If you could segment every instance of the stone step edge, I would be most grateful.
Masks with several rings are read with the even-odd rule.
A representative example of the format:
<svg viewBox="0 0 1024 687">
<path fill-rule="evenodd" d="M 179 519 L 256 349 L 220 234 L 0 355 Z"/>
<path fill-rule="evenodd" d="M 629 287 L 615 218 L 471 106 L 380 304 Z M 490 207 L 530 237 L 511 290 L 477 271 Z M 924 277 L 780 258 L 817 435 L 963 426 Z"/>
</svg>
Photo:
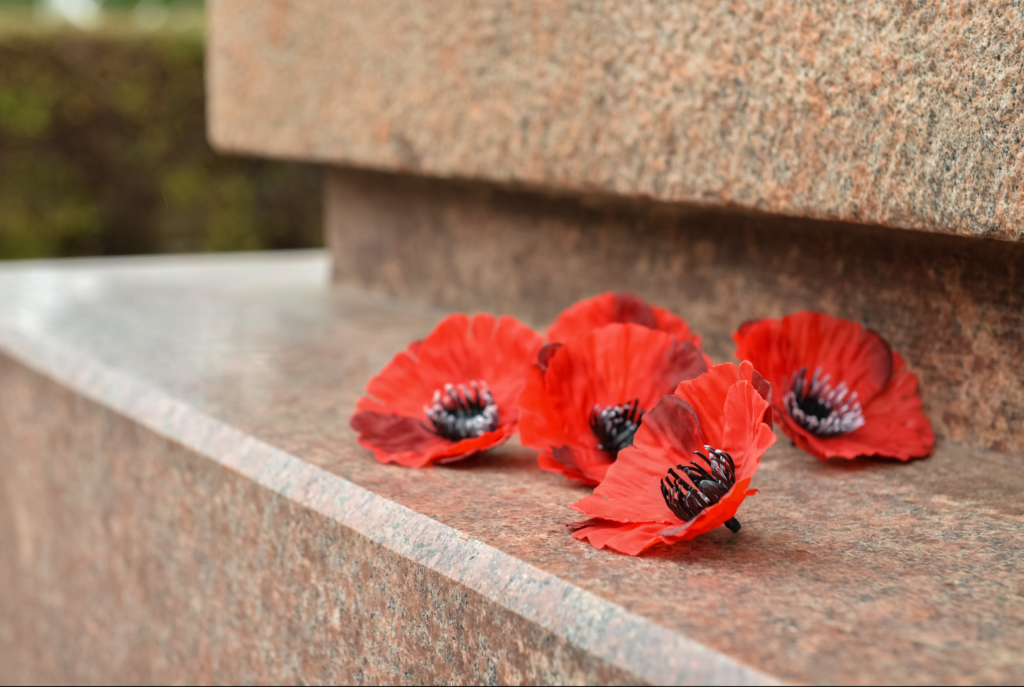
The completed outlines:
<svg viewBox="0 0 1024 687">
<path fill-rule="evenodd" d="M 155 433 L 247 478 L 301 506 L 329 518 L 410 561 L 445 576 L 514 613 L 562 637 L 591 654 L 652 684 L 781 684 L 778 680 L 692 639 L 669 630 L 439 522 L 282 451 L 195 408 L 152 385 L 62 345 L 0 325 L 0 354 Z"/>
</svg>

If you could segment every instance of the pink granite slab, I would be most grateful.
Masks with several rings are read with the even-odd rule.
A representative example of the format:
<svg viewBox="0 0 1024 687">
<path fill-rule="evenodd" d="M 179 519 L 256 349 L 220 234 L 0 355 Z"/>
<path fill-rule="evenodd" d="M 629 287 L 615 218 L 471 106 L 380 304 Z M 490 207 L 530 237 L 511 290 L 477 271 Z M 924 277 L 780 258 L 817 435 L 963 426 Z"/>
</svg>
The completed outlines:
<svg viewBox="0 0 1024 687">
<path fill-rule="evenodd" d="M 629 684 L 638 679 L 564 637 L 554 617 L 539 624 L 477 590 L 504 590 L 512 580 L 524 579 L 526 591 L 542 598 L 559 592 L 559 582 L 444 526 L 255 440 L 156 391 L 137 389 L 131 401 L 140 412 L 129 418 L 0 355 L 0 433 L 0 495 L 0 682 L 7 684 L 381 684 L 408 683 Z M 717 654 L 684 646 L 693 661 L 692 680 L 714 680 Z M 461 579 L 439 570 L 438 557 L 465 557 Z M 588 614 L 601 609 L 570 590 L 564 603 Z M 725 666 L 720 679 L 751 677 Z M 659 640 L 640 631 L 652 652 Z M 158 427 L 186 442 L 160 435 Z"/>
<path fill-rule="evenodd" d="M 837 223 L 747 214 L 688 210 L 664 204 L 555 198 L 477 183 L 457 183 L 399 175 L 332 169 L 327 178 L 326 226 L 336 282 L 449 308 L 508 312 L 542 328 L 574 301 L 608 290 L 631 291 L 681 315 L 702 335 L 706 351 L 717 361 L 731 360 L 736 346 L 730 335 L 747 319 L 781 316 L 805 309 L 853 320 L 880 331 L 919 377 L 921 398 L 938 435 L 951 441 L 1024 457 L 1024 245 Z"/>
<path fill-rule="evenodd" d="M 625 0 L 573 3 L 538 0 L 453 0 L 423 3 L 405 0 L 210 0 L 208 70 L 210 138 L 221 149 L 362 167 L 707 205 L 1018 240 L 1024 237 L 1024 50 L 1024 11 L 1018 2 L 908 2 L 788 0 Z"/>
<path fill-rule="evenodd" d="M 741 534 L 718 533 L 637 559 L 601 552 L 566 535 L 567 506 L 588 491 L 535 468 L 531 453 L 515 446 L 452 467 L 417 471 L 379 465 L 355 443 L 346 418 L 365 381 L 398 349 L 427 331 L 440 313 L 363 292 L 325 288 L 327 261 L 315 254 L 240 258 L 101 261 L 0 269 L 0 430 L 16 441 L 0 443 L 0 581 L 15 579 L 25 593 L 1 597 L 0 656 L 15 656 L 21 675 L 105 677 L 102 668 L 88 667 L 90 646 L 115 651 L 111 636 L 142 638 L 108 663 L 140 678 L 381 681 L 563 681 L 907 683 L 1019 683 L 1024 677 L 1024 500 L 1019 460 L 944 443 L 934 458 L 905 465 L 876 461 L 824 464 L 781 441 L 767 454 L 755 485 L 762 491 L 743 505 Z M 18 637 L 78 638 L 69 652 L 17 643 Z M 341 589 L 345 611 L 329 594 Z M 177 674 L 160 660 L 183 666 Z"/>
</svg>

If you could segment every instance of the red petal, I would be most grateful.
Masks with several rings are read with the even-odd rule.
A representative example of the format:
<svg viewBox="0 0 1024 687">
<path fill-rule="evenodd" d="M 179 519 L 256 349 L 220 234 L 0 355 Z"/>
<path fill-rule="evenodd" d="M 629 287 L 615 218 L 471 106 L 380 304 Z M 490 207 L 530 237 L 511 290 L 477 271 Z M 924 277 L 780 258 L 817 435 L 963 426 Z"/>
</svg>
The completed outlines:
<svg viewBox="0 0 1024 687">
<path fill-rule="evenodd" d="M 429 402 L 435 390 L 443 389 L 445 384 L 462 384 L 481 380 L 487 383 L 498 405 L 502 424 L 516 422 L 516 401 L 523 387 L 526 370 L 535 360 L 542 343 L 540 336 L 511 317 L 496 319 L 483 313 L 471 319 L 463 314 L 454 314 L 443 319 L 422 342 L 413 342 L 406 351 L 401 352 L 367 384 L 367 393 L 376 399 L 376 409 L 404 416 L 423 418 L 423 406 Z"/>
<path fill-rule="evenodd" d="M 633 294 L 609 292 L 578 302 L 562 312 L 545 335 L 550 342 L 565 342 L 573 338 L 583 337 L 595 330 L 610 324 L 634 324 L 671 333 L 681 342 L 690 342 L 700 349 L 701 345 L 700 337 L 692 333 L 684 320 L 667 310 L 649 304 Z"/>
<path fill-rule="evenodd" d="M 478 339 L 482 379 L 487 381 L 503 416 L 502 421 L 515 419 L 517 400 L 525 385 L 526 370 L 532 367 L 543 344 L 541 336 L 512 317 L 500 317 L 497 321 L 489 339 Z M 475 339 L 477 335 L 477 321 L 491 316 L 477 315 L 473 325 Z"/>
<path fill-rule="evenodd" d="M 556 446 L 568 446 L 596 448 L 598 442 L 589 428 L 588 419 L 589 410 L 593 405 L 596 381 L 594 375 L 586 374 L 575 376 L 571 374 L 572 364 L 571 354 L 561 348 L 550 358 L 547 373 L 534 366 L 527 374 L 525 387 L 518 400 L 518 406 L 521 443 L 525 446 L 543 451 Z M 559 375 L 567 368 L 570 372 L 563 381 Z M 558 363 L 559 357 L 569 358 L 566 362 Z M 585 406 L 586 411 L 581 420 L 579 416 Z"/>
<path fill-rule="evenodd" d="M 754 367 L 776 390 L 775 404 L 781 404 L 781 395 L 785 393 L 783 387 L 789 374 L 800 366 L 795 361 L 789 340 L 783 335 L 781 325 L 776 319 L 766 319 L 746 322 L 732 335 L 737 344 L 735 355 L 738 359 L 750 361 Z"/>
<path fill-rule="evenodd" d="M 571 533 L 586 527 L 596 526 L 608 522 L 595 518 L 591 518 L 585 520 L 566 523 L 566 527 L 570 529 Z"/>
<path fill-rule="evenodd" d="M 651 307 L 642 299 L 630 293 L 619 293 L 614 296 L 612 315 L 612 323 L 628 323 L 637 324 L 652 329 L 656 329 L 658 325 L 657 319 Z"/>
<path fill-rule="evenodd" d="M 852 458 L 858 455 L 885 455 L 905 460 L 930 454 L 934 441 L 930 425 L 920 412 L 920 401 L 915 392 L 916 379 L 904 372 L 902 360 L 877 333 L 856 323 L 815 313 L 801 312 L 783 318 L 781 323 L 769 320 L 745 324 L 733 335 L 738 344 L 737 355 L 749 359 L 776 386 L 774 401 L 776 416 L 785 432 L 800 447 L 821 458 L 834 457 Z M 819 367 L 831 377 L 832 386 L 842 382 L 855 392 L 864 412 L 865 425 L 849 434 L 830 438 L 819 438 L 809 433 L 788 417 L 783 403 L 788 375 L 800 367 L 806 367 L 811 375 Z"/>
<path fill-rule="evenodd" d="M 777 438 L 774 432 L 763 420 L 766 412 L 770 412 L 770 405 L 754 388 L 749 382 L 743 381 L 734 385 L 729 389 L 724 407 L 725 421 L 722 444 L 713 446 L 728 453 L 733 459 L 736 470 L 736 481 L 749 480 L 758 469 L 760 459 Z"/>
<path fill-rule="evenodd" d="M 359 443 L 371 450 L 379 461 L 417 467 L 458 460 L 500 444 L 517 431 L 517 399 L 525 383 L 525 378 L 542 344 L 541 336 L 511 318 L 478 315 L 471 319 L 461 313 L 444 318 L 424 340 L 412 343 L 367 384 L 368 396 L 359 400 L 350 425 L 360 433 Z M 500 428 L 481 436 L 456 442 L 439 437 L 429 430 L 423 409 L 435 392 L 449 383 L 457 385 L 481 380 L 487 383 L 499 407 Z"/>
<path fill-rule="evenodd" d="M 695 378 L 707 370 L 702 354 L 690 343 L 677 344 L 675 338 L 668 334 L 636 325 L 610 325 L 582 340 L 586 348 L 585 357 L 602 381 L 603 395 L 597 402 L 603 406 L 625 402 L 637 397 L 645 410 L 651 408 L 663 396 L 669 394 L 679 381 Z"/>
<path fill-rule="evenodd" d="M 753 493 L 748 487 L 762 455 L 777 437 L 763 420 L 770 404 L 752 384 L 758 380 L 752 366 L 746 363 L 740 367 L 730 364 L 716 366 L 696 380 L 679 384 L 676 395 L 666 397 L 651 411 L 645 415 L 631 447 L 623 450 L 593 494 L 572 505 L 575 510 L 600 520 L 581 529 L 572 536 L 588 540 L 598 548 L 608 547 L 634 556 L 660 539 L 668 543 L 695 537 L 730 520 L 745 497 Z M 732 455 L 737 469 L 737 482 L 721 501 L 686 524 L 670 511 L 661 492 L 661 482 L 670 467 L 692 462 L 692 452 L 707 443 Z M 720 440 L 708 440 L 709 433 L 716 433 Z"/>
<path fill-rule="evenodd" d="M 551 358 L 563 344 L 559 343 L 550 343 L 543 346 L 538 353 L 537 359 L 535 366 L 543 372 L 546 372 L 548 366 Z"/>
<path fill-rule="evenodd" d="M 607 452 L 594 448 L 573 448 L 565 446 L 551 448 L 550 456 L 562 467 L 553 470 L 570 478 L 577 479 L 589 485 L 598 485 L 605 479 L 608 468 L 614 461 Z M 543 464 L 541 469 L 546 469 Z"/>
<path fill-rule="evenodd" d="M 644 416 L 641 425 L 634 438 L 634 445 L 623 451 L 638 451 L 649 456 L 660 456 L 657 466 L 650 460 L 637 463 L 640 469 L 664 476 L 665 470 L 683 460 L 690 463 L 692 451 L 701 449 L 703 444 L 698 416 L 692 407 L 683 399 L 673 396 L 664 396 L 654 408 Z"/>
<path fill-rule="evenodd" d="M 886 385 L 892 372 L 892 350 L 877 332 L 863 327 L 859 323 L 810 312 L 799 312 L 782 318 L 781 322 L 769 319 L 744 323 L 733 336 L 737 344 L 736 356 L 742 360 L 750 360 L 755 367 L 776 389 L 775 406 L 781 410 L 789 376 L 800 367 L 806 367 L 810 376 L 821 366 L 823 374 L 830 374 L 833 387 L 844 381 L 849 389 L 856 392 L 861 403 L 865 404 Z"/>
<path fill-rule="evenodd" d="M 445 463 L 461 459 L 503 443 L 514 433 L 515 425 L 459 442 L 452 442 L 430 432 L 419 419 L 404 416 L 368 411 L 354 413 L 350 419 L 350 426 L 359 433 L 358 441 L 365 448 L 371 450 L 380 463 L 394 463 L 407 467 L 422 468 L 434 463 Z"/>
<path fill-rule="evenodd" d="M 634 439 L 634 445 L 621 451 L 617 460 L 608 469 L 607 474 L 592 496 L 586 497 L 572 506 L 575 510 L 591 516 L 622 522 L 657 522 L 668 524 L 681 522 L 668 507 L 661 492 L 660 483 L 669 469 L 679 464 L 689 464 L 693 459 L 692 451 L 702 449 L 702 443 L 695 415 L 685 402 L 673 396 L 666 396 L 654 409 L 645 415 Z"/>
<path fill-rule="evenodd" d="M 589 425 L 590 414 L 595 405 L 604 408 L 638 399 L 641 408 L 650 409 L 682 379 L 697 375 L 706 368 L 701 352 L 690 344 L 678 344 L 671 335 L 637 325 L 613 324 L 565 344 L 551 354 L 543 371 L 535 366 L 527 376 L 527 385 L 519 399 L 521 442 L 526 446 L 550 453 L 556 446 L 573 450 L 574 468 L 589 481 L 600 480 L 611 461 L 610 455 L 598 449 L 598 440 Z M 569 476 L 568 472 L 546 460 L 541 463 Z"/>
<path fill-rule="evenodd" d="M 768 407 L 763 418 L 763 422 L 771 429 L 773 425 L 771 408 L 773 391 L 772 386 L 752 365 L 749 361 L 745 360 L 741 362 L 740 371 L 741 378 L 749 382 L 761 397 L 764 400 L 768 403 Z"/>
<path fill-rule="evenodd" d="M 582 300 L 563 310 L 547 332 L 546 337 L 549 342 L 565 342 L 574 338 L 583 337 L 604 326 L 615 323 L 633 323 L 652 328 L 657 328 L 657 320 L 652 310 L 644 301 L 631 294 L 619 294 L 608 292 L 589 299 Z"/>
<path fill-rule="evenodd" d="M 905 370 L 904 362 L 899 354 L 894 353 L 894 375 L 888 386 L 863 408 L 865 423 L 862 427 L 848 434 L 831 438 L 821 438 L 811 435 L 800 428 L 784 427 L 798 445 L 822 459 L 833 457 L 850 459 L 860 456 L 879 456 L 905 460 L 930 456 L 934 447 L 934 436 L 930 424 L 921 411 L 921 401 L 916 392 L 917 380 L 915 375 Z"/>
<path fill-rule="evenodd" d="M 423 370 L 415 358 L 404 351 L 397 354 L 367 385 L 367 393 L 377 399 L 382 410 L 410 417 L 423 417 L 423 407 L 430 399 L 435 389 L 439 388 L 435 380 L 424 377 Z"/>
<path fill-rule="evenodd" d="M 573 537 L 580 540 L 589 540 L 594 547 L 600 549 L 608 548 L 627 555 L 636 556 L 646 549 L 660 541 L 658 534 L 664 529 L 664 525 L 657 523 L 614 523 L 605 521 L 595 525 L 581 528 L 572 533 Z"/>
<path fill-rule="evenodd" d="M 520 442 L 525 446 L 539 450 L 547 450 L 554 446 L 566 445 L 568 440 L 560 408 L 546 389 L 546 372 L 535 366 L 527 372 L 524 389 L 517 402 L 520 431 Z"/>
<path fill-rule="evenodd" d="M 859 323 L 810 312 L 799 312 L 782 319 L 782 335 L 790 341 L 796 367 L 807 366 L 809 376 L 819 367 L 826 373 L 831 375 L 832 386 L 845 382 L 850 390 L 857 393 L 863 406 L 888 383 L 893 367 L 892 349 L 876 331 L 863 328 Z"/>
<path fill-rule="evenodd" d="M 418 350 L 418 362 L 436 379 L 468 381 L 481 378 L 478 340 L 485 334 L 493 331 L 493 317 L 489 315 L 478 315 L 472 319 L 473 331 L 470 330 L 471 320 L 467 315 L 459 313 L 444 318 L 423 341 Z"/>
<path fill-rule="evenodd" d="M 359 439 L 360 443 L 373 451 L 381 462 L 392 462 L 391 456 L 411 454 L 417 456 L 430 454 L 433 450 L 450 443 L 427 430 L 421 422 L 413 418 L 370 411 L 362 411 L 351 415 L 350 426 L 360 434 Z"/>
<path fill-rule="evenodd" d="M 704 443 L 720 449 L 724 442 L 724 434 L 726 418 L 723 412 L 730 388 L 741 380 L 739 368 L 731 362 L 713 366 L 709 372 L 694 379 L 681 382 L 675 390 L 674 395 L 686 401 L 693 409 L 698 419 Z"/>
<path fill-rule="evenodd" d="M 599 483 L 599 480 L 589 478 L 573 463 L 566 462 L 565 458 L 565 454 L 560 454 L 561 461 L 555 458 L 552 451 L 541 451 L 538 455 L 538 461 L 539 467 L 543 470 L 563 475 L 570 479 L 579 481 L 589 485 L 595 485 Z"/>
<path fill-rule="evenodd" d="M 453 443 L 449 442 L 448 446 L 434 452 L 430 459 L 440 464 L 445 464 L 457 461 L 498 446 L 502 444 L 514 435 L 517 429 L 516 424 L 508 425 L 502 425 L 496 430 L 473 438 L 469 438 Z"/>
</svg>

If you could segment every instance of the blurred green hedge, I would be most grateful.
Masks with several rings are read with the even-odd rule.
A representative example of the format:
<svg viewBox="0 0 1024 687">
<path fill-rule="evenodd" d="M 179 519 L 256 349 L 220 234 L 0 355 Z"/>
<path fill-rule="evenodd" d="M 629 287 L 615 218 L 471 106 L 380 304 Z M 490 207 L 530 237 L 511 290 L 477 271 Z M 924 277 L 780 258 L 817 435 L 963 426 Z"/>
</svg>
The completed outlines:
<svg viewBox="0 0 1024 687">
<path fill-rule="evenodd" d="M 42 257 L 314 247 L 321 244 L 321 169 L 308 165 L 220 156 L 211 151 L 205 137 L 202 32 L 81 31 L 67 28 L 41 31 L 0 31 L 0 259 Z"/>
</svg>

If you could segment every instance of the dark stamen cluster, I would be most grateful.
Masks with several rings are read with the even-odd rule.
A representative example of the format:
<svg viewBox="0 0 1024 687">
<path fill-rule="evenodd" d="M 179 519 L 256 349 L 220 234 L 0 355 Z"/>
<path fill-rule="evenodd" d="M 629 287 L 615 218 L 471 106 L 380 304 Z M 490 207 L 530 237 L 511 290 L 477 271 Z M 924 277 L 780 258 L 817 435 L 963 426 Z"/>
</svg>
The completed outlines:
<svg viewBox="0 0 1024 687">
<path fill-rule="evenodd" d="M 857 399 L 857 392 L 850 393 L 846 383 L 842 382 L 833 388 L 829 383 L 830 374 L 821 375 L 822 367 L 817 367 L 809 383 L 806 378 L 807 368 L 801 367 L 791 376 L 787 392 L 783 398 L 785 408 L 794 421 L 815 436 L 824 437 L 833 437 L 848 433 L 864 425 L 865 422 L 861 405 Z"/>
<path fill-rule="evenodd" d="M 667 477 L 661 479 L 661 490 L 666 503 L 671 511 L 684 522 L 688 522 L 708 507 L 718 503 L 735 483 L 735 466 L 730 454 L 705 445 L 708 457 L 698 451 L 692 452 L 701 458 L 707 465 L 707 470 L 695 460 L 686 466 L 677 465 L 675 469 L 669 468 Z M 733 518 L 724 524 L 734 533 L 739 531 L 740 523 Z M 684 479 L 675 470 L 681 471 L 689 480 Z"/>
<path fill-rule="evenodd" d="M 589 422 L 592 430 L 599 442 L 598 448 L 608 452 L 614 460 L 620 450 L 632 445 L 635 434 L 640 425 L 644 411 L 640 408 L 638 398 L 631 402 L 603 408 L 597 405 L 591 410 Z"/>
<path fill-rule="evenodd" d="M 424 411 L 432 423 L 436 434 L 452 441 L 474 438 L 495 430 L 499 424 L 498 408 L 486 382 L 472 381 L 469 386 L 462 384 L 456 386 L 452 384 L 445 384 L 443 395 L 440 390 L 436 390 L 430 404 L 424 406 Z"/>
</svg>

